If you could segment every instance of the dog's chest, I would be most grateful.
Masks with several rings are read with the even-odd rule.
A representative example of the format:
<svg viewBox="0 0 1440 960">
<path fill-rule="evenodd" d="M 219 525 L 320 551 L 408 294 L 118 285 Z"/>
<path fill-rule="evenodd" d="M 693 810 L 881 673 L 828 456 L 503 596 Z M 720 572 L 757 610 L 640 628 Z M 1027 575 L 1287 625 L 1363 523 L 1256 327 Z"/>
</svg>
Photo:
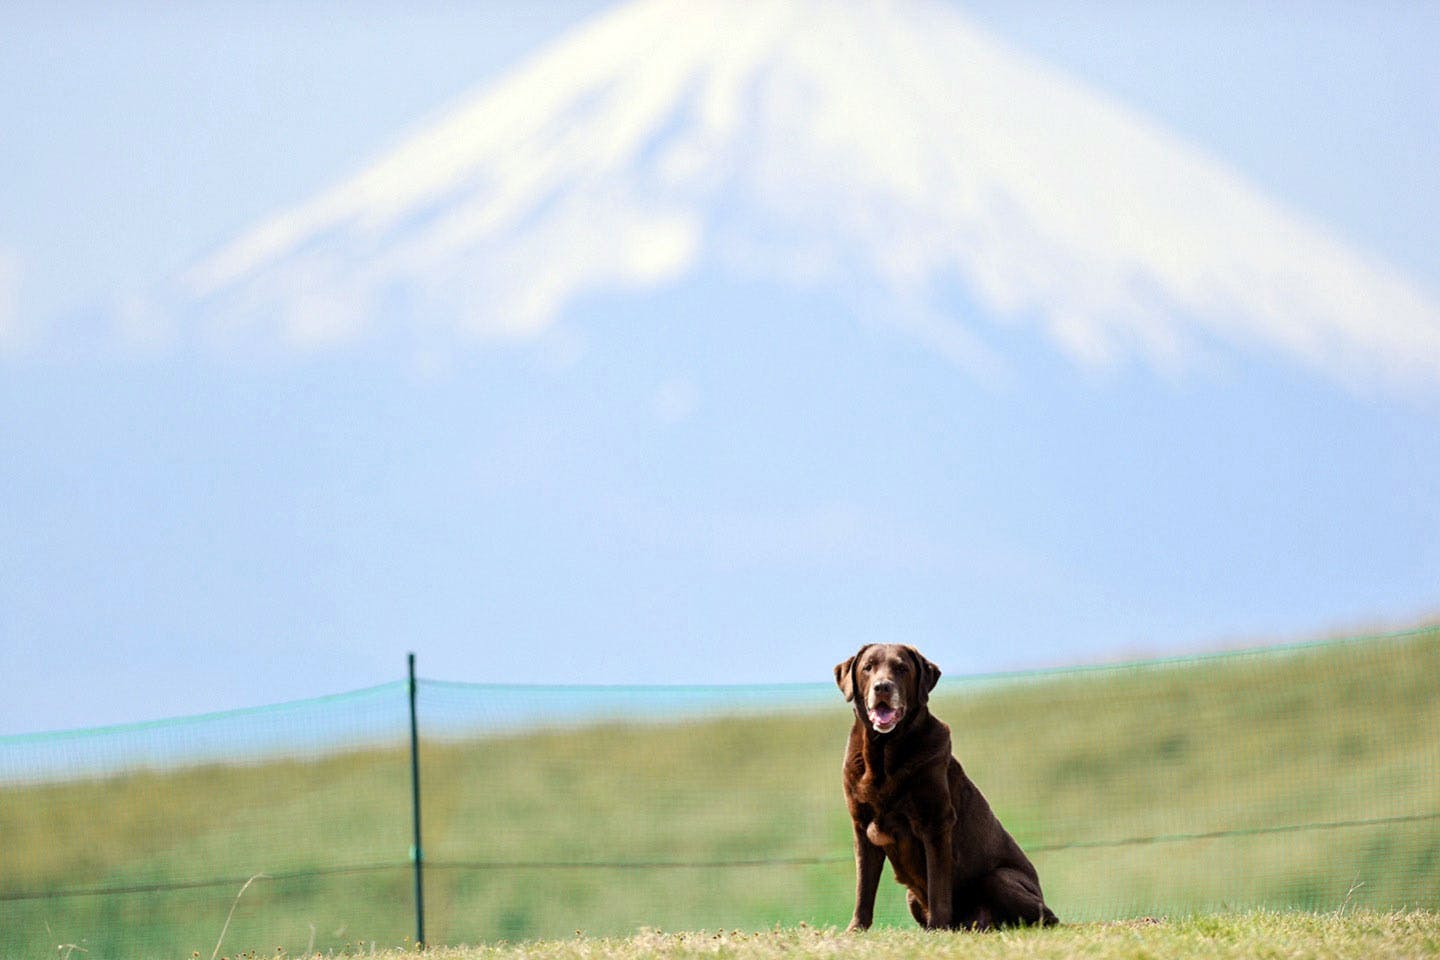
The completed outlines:
<svg viewBox="0 0 1440 960">
<path fill-rule="evenodd" d="M 885 813 L 897 814 L 903 812 L 901 808 L 907 807 L 912 790 L 913 770 L 908 767 L 887 764 L 882 756 L 872 757 L 868 763 L 866 758 L 857 756 L 853 765 L 853 776 L 851 782 L 851 791 L 858 802 Z"/>
<path fill-rule="evenodd" d="M 916 838 L 908 820 L 904 817 L 878 815 L 866 824 L 866 837 L 873 845 L 887 849 L 906 845 Z"/>
<path fill-rule="evenodd" d="M 867 770 L 855 779 L 851 787 L 852 808 L 860 821 L 867 826 L 867 836 L 876 846 L 891 847 L 903 839 L 908 839 L 912 832 L 910 825 L 915 816 L 915 807 L 906 782 L 896 778 L 880 778 L 871 770 Z"/>
<path fill-rule="evenodd" d="M 865 829 L 867 841 L 882 850 L 891 864 L 896 880 L 903 885 L 916 889 L 923 889 L 925 856 L 923 842 L 906 817 L 891 814 L 876 817 L 869 822 Z"/>
</svg>

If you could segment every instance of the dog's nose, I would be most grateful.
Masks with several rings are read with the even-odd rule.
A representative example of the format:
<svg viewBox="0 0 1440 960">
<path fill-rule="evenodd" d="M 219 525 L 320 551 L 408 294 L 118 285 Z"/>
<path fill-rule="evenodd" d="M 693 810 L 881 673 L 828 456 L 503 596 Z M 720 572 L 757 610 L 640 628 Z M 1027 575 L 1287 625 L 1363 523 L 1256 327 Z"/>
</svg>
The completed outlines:
<svg viewBox="0 0 1440 960">
<path fill-rule="evenodd" d="M 874 684 L 873 691 L 878 695 L 890 696 L 894 694 L 896 688 L 894 682 L 887 680 L 882 680 Z"/>
</svg>

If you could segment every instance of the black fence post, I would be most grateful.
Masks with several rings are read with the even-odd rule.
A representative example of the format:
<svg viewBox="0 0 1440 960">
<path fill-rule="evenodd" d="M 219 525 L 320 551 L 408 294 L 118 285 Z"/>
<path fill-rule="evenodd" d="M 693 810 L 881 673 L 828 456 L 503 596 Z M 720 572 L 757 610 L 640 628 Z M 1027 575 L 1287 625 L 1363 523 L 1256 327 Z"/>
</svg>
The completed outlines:
<svg viewBox="0 0 1440 960">
<path fill-rule="evenodd" d="M 423 849 L 421 835 L 421 819 L 417 716 L 416 707 L 417 687 L 415 669 L 415 653 L 408 654 L 411 762 L 413 829 L 412 857 L 414 872 L 414 896 L 416 916 L 416 945 L 421 946 L 425 945 L 423 882 Z"/>
</svg>

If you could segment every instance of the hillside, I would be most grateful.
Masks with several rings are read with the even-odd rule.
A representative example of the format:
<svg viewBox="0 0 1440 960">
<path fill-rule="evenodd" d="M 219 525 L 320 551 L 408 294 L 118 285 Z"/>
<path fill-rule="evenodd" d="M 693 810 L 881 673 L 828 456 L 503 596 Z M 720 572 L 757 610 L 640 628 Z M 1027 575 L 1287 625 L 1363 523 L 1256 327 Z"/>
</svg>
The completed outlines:
<svg viewBox="0 0 1440 960">
<path fill-rule="evenodd" d="M 933 708 L 951 726 L 957 755 L 1040 869 L 1048 900 L 1065 921 L 1169 915 L 1234 908 L 1440 907 L 1440 631 L 1430 629 L 1395 638 L 1181 662 L 942 682 Z M 422 749 L 428 940 L 443 943 L 631 933 L 639 929 L 767 929 L 776 924 L 842 925 L 848 917 L 852 885 L 848 827 L 839 793 L 838 763 L 850 714 L 836 693 L 832 709 L 799 712 L 789 707 L 665 723 L 646 718 L 645 692 L 636 691 L 636 720 L 430 743 Z M 266 873 L 239 899 L 225 948 L 263 951 L 343 948 L 347 943 L 397 944 L 412 934 L 408 757 L 398 748 L 349 752 L 314 760 L 204 767 L 0 789 L 0 955 L 37 956 L 74 942 L 96 957 L 208 954 L 244 879 Z M 908 925 L 899 891 L 886 875 L 878 913 L 881 924 Z M 431 691 L 433 715 L 462 696 L 483 713 L 484 689 Z M 130 889 L 122 895 L 37 896 L 48 890 Z"/>
</svg>

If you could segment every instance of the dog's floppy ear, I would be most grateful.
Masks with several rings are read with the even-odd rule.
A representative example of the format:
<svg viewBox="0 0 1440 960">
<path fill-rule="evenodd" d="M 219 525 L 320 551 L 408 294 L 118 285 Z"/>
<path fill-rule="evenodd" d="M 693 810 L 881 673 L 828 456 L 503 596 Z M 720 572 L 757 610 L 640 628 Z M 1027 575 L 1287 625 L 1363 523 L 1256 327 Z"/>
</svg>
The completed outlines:
<svg viewBox="0 0 1440 960">
<path fill-rule="evenodd" d="M 852 701 L 855 694 L 855 681 L 853 669 L 856 659 L 867 649 L 863 645 L 859 652 L 841 663 L 836 665 L 834 669 L 835 680 L 844 697 L 846 702 Z"/>
<path fill-rule="evenodd" d="M 834 667 L 834 671 L 836 682 L 843 695 L 846 702 L 852 701 L 854 694 L 854 686 L 852 669 L 855 657 L 851 657 Z"/>
<path fill-rule="evenodd" d="M 918 688 L 923 702 L 928 701 L 928 695 L 935 688 L 941 675 L 941 671 L 938 666 L 926 658 L 914 647 L 907 646 L 906 650 L 915 660 L 918 673 Z"/>
</svg>

